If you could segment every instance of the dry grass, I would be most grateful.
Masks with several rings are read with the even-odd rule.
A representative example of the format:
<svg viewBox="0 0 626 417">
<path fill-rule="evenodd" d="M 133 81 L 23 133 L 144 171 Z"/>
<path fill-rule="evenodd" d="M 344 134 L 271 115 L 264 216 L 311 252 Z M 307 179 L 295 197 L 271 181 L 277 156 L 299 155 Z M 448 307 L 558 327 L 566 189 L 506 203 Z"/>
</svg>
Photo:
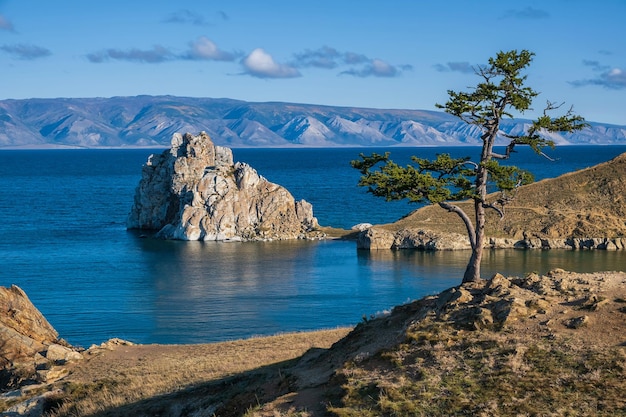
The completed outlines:
<svg viewBox="0 0 626 417">
<path fill-rule="evenodd" d="M 83 363 L 77 365 L 63 382 L 58 384 L 64 392 L 48 401 L 48 407 L 53 409 L 49 416 L 79 416 L 96 415 L 150 398 L 183 391 L 208 382 L 222 379 L 269 365 L 291 360 L 298 357 L 311 348 L 327 348 L 347 334 L 350 329 L 341 328 L 332 330 L 302 333 L 292 333 L 220 343 L 196 345 L 120 345 L 111 350 L 97 350 Z M 113 415 L 123 415 L 113 411 Z"/>
<path fill-rule="evenodd" d="M 402 342 L 381 351 L 364 361 L 352 360 L 337 373 L 337 384 L 341 386 L 341 395 L 328 409 L 337 417 L 361 416 L 626 416 L 626 316 L 623 308 L 626 291 L 626 275 L 618 273 L 580 275 L 563 272 L 553 274 L 539 286 L 515 292 L 515 299 L 524 300 L 524 294 L 542 294 L 549 302 L 523 316 L 507 322 L 505 326 L 470 330 L 454 322 L 431 317 L 412 322 L 407 328 Z M 588 317 L 583 327 L 569 327 L 572 318 Z M 527 298 L 524 305 L 533 306 L 533 298 Z M 535 278 L 528 276 L 529 284 Z"/>
<path fill-rule="evenodd" d="M 611 161 L 586 169 L 530 184 L 519 188 L 512 203 L 505 207 L 505 217 L 500 219 L 493 210 L 489 210 L 486 230 L 487 236 L 521 239 L 526 235 L 544 238 L 564 238 L 568 237 L 585 238 L 612 238 L 626 236 L 626 225 L 623 220 L 626 215 L 624 200 L 626 193 L 626 154 L 618 157 Z M 382 226 L 393 231 L 404 228 L 421 228 L 436 231 L 466 234 L 464 226 L 456 214 L 448 212 L 437 206 L 425 206 L 395 223 Z M 468 212 L 472 212 L 471 203 L 463 202 L 457 204 Z M 493 195 L 490 201 L 495 201 L 497 195 Z"/>
<path fill-rule="evenodd" d="M 559 337 L 538 339 L 515 332 L 458 332 L 450 330 L 441 330 L 435 333 L 424 322 L 410 330 L 407 341 L 396 349 L 382 353 L 365 364 L 352 364 L 344 370 L 342 405 L 329 408 L 338 417 L 359 416 L 566 416 L 626 415 L 626 355 L 623 347 L 591 347 L 583 341 Z"/>
</svg>

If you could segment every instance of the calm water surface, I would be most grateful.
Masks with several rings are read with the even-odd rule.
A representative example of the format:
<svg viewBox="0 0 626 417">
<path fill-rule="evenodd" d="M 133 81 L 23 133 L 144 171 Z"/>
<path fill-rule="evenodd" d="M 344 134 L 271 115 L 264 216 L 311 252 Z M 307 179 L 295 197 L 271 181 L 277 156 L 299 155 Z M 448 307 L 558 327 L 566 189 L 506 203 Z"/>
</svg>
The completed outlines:
<svg viewBox="0 0 626 417">
<path fill-rule="evenodd" d="M 65 340 L 84 346 L 118 336 L 139 343 L 200 343 L 296 330 L 307 330 L 355 324 L 363 317 L 385 311 L 391 307 L 458 284 L 469 254 L 465 252 L 435 253 L 378 251 L 370 253 L 356 250 L 352 241 L 231 243 L 155 241 L 125 230 L 125 221 L 145 159 L 153 150 L 61 150 L 57 151 L 0 151 L 0 285 L 19 284 Z M 269 150 L 235 149 L 235 159 L 248 162 L 268 179 L 286 186 L 296 197 L 310 201 L 321 224 L 347 228 L 359 222 L 383 223 L 393 221 L 416 207 L 403 203 L 389 204 L 376 199 L 355 186 L 359 174 L 348 165 L 362 149 L 316 150 Z M 556 267 L 578 271 L 626 270 L 626 257 L 620 252 L 524 251 L 488 251 L 483 265 L 485 276 L 496 272 L 519 275 L 531 271 L 545 272 Z M 522 152 L 515 162 L 547 177 L 590 166 L 626 151 L 626 147 L 558 147 L 555 164 Z M 410 154 L 430 157 L 442 149 L 393 149 L 393 158 L 405 162 Z M 452 148 L 444 150 L 462 157 L 469 149 Z"/>
</svg>

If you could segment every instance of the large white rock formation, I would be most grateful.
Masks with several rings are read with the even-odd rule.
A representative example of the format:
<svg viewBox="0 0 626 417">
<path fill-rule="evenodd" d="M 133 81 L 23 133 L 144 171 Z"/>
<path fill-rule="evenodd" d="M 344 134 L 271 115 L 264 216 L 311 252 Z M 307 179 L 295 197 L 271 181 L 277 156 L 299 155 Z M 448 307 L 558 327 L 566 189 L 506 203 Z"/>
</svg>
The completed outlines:
<svg viewBox="0 0 626 417">
<path fill-rule="evenodd" d="M 296 202 L 293 196 L 283 187 L 270 182 L 245 163 L 233 163 L 232 151 L 228 148 L 214 145 L 206 132 L 196 135 L 174 133 L 170 148 L 159 155 L 151 155 L 142 170 L 142 177 L 135 193 L 134 203 L 127 221 L 127 228 L 159 231 L 156 236 L 168 239 L 217 241 L 232 240 L 273 240 L 306 238 L 310 232 L 319 227 L 313 213 L 311 204 L 303 200 Z"/>
</svg>

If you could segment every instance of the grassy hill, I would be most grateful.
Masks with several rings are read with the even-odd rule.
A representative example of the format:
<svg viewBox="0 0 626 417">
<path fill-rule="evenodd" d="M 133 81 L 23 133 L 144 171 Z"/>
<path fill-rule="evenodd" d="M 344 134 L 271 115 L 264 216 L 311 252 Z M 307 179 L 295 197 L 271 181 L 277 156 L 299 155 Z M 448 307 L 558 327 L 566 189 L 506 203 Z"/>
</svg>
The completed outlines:
<svg viewBox="0 0 626 417">
<path fill-rule="evenodd" d="M 622 154 L 610 161 L 582 170 L 566 174 L 554 179 L 547 179 L 518 188 L 513 202 L 505 207 L 505 215 L 502 219 L 492 210 L 488 210 L 488 219 L 486 229 L 487 236 L 520 239 L 525 237 L 552 238 L 612 238 L 626 236 L 626 154 Z M 449 213 L 437 206 L 427 206 L 416 211 L 395 223 L 383 226 L 387 229 L 396 230 L 404 228 L 421 228 L 446 232 L 466 233 L 462 223 L 456 214 Z M 470 213 L 474 210 L 467 203 L 458 203 Z"/>
</svg>

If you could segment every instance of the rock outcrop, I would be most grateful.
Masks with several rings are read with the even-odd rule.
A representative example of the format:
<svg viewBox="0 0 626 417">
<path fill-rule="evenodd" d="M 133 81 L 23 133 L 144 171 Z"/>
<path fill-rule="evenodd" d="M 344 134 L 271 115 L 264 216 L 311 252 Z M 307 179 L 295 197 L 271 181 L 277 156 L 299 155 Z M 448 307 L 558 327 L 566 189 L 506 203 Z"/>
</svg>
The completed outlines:
<svg viewBox="0 0 626 417">
<path fill-rule="evenodd" d="M 238 241 L 294 239 L 311 237 L 319 226 L 313 212 L 311 204 L 303 200 L 296 202 L 293 196 L 283 187 L 270 182 L 245 163 L 233 163 L 232 151 L 228 148 L 214 145 L 206 133 L 202 132 L 196 136 L 189 134 L 174 134 L 171 143 L 171 148 L 159 155 L 151 155 L 143 168 L 141 180 L 136 190 L 134 201 L 127 223 L 127 228 L 157 231 L 156 236 L 167 239 L 217 241 Z"/>
<path fill-rule="evenodd" d="M 467 237 L 453 232 L 445 232 L 414 228 L 408 228 L 395 231 L 380 227 L 372 227 L 357 233 L 357 248 L 373 250 L 388 249 L 412 249 L 430 251 L 461 250 L 470 250 L 471 246 Z M 485 247 L 491 249 L 541 249 L 600 250 L 626 250 L 626 238 L 617 238 L 564 238 L 560 239 L 540 238 L 527 238 L 523 239 L 505 238 L 488 238 Z"/>
<path fill-rule="evenodd" d="M 429 230 L 419 229 L 402 229 L 395 232 L 381 228 L 373 227 L 360 232 L 357 236 L 357 248 L 374 250 L 379 249 L 414 249 L 431 251 L 438 250 L 457 250 L 470 249 L 469 239 L 465 236 L 455 233 L 434 232 Z"/>
<path fill-rule="evenodd" d="M 22 289 L 14 285 L 9 288 L 0 287 L 0 390 L 14 387 L 31 382 L 49 382 L 60 378 L 66 375 L 68 371 L 61 366 L 67 362 L 82 359 L 82 355 L 61 339 L 56 331 L 29 299 Z"/>
</svg>

